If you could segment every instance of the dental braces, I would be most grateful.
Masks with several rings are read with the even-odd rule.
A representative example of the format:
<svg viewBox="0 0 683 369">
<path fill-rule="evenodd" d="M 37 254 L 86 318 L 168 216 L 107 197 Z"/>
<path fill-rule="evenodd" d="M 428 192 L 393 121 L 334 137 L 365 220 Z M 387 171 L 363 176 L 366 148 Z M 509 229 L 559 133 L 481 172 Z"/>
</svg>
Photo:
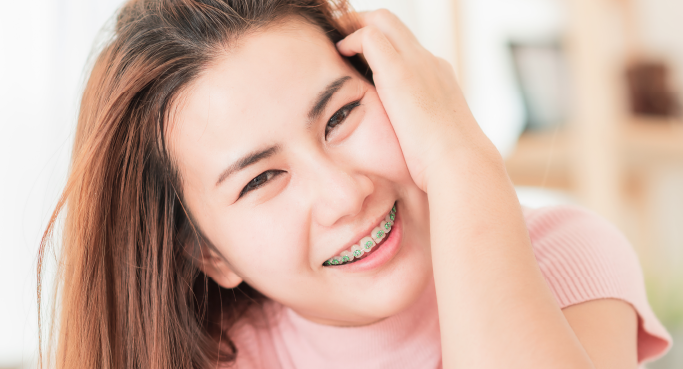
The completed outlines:
<svg viewBox="0 0 683 369">
<path fill-rule="evenodd" d="M 369 236 L 362 238 L 358 244 L 354 245 L 348 250 L 343 251 L 339 255 L 324 261 L 323 266 L 329 266 L 345 264 L 355 259 L 362 257 L 366 252 L 370 252 L 372 248 L 378 244 L 391 230 L 395 220 L 396 212 L 396 206 L 395 203 L 389 214 L 380 222 L 379 226 L 374 228 Z"/>
</svg>

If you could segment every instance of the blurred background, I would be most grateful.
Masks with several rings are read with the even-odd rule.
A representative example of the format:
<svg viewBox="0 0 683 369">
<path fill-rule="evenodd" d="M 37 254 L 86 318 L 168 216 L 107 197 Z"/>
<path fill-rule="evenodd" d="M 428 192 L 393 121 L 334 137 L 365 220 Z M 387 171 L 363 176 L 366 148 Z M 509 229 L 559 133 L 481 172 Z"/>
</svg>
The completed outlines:
<svg viewBox="0 0 683 369">
<path fill-rule="evenodd" d="M 533 207 L 566 203 L 585 205 L 618 225 L 638 252 L 645 274 L 650 304 L 677 341 L 683 342 L 683 68 L 683 0 L 357 0 L 352 2 L 358 10 L 389 8 L 407 24 L 428 49 L 452 63 L 478 122 L 503 154 L 522 203 Z M 0 353 L 0 368 L 34 368 L 37 352 L 36 253 L 42 232 L 65 182 L 80 92 L 92 48 L 102 40 L 101 28 L 123 1 L 119 0 L 38 0 L 3 2 L 0 12 L 0 155 Z M 647 366 L 652 369 L 683 368 L 683 348 L 676 345 L 666 356 Z"/>
</svg>

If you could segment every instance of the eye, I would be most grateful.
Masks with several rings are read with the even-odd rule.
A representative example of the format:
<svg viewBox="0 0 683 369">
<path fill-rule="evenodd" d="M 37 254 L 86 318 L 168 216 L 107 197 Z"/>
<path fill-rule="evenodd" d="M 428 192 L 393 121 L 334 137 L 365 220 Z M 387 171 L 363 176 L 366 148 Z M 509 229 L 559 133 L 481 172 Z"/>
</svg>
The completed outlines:
<svg viewBox="0 0 683 369">
<path fill-rule="evenodd" d="M 325 130 L 325 137 L 340 124 L 344 122 L 347 117 L 354 108 L 360 105 L 360 100 L 358 100 L 348 104 L 344 106 L 332 115 L 327 124 Z"/>
<path fill-rule="evenodd" d="M 242 190 L 239 195 L 239 199 L 240 198 L 249 192 L 258 188 L 262 186 L 276 176 L 284 172 L 279 170 L 270 170 L 262 173 L 257 176 L 250 181 Z"/>
</svg>

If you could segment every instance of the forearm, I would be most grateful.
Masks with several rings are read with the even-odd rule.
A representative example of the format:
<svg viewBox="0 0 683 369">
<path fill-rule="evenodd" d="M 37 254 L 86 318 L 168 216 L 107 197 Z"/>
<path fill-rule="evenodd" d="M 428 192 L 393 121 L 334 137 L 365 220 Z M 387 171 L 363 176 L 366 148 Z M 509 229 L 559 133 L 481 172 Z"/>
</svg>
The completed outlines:
<svg viewBox="0 0 683 369">
<path fill-rule="evenodd" d="M 429 175 L 428 191 L 431 225 L 431 246 L 441 328 L 444 368 L 539 368 L 544 367 L 591 368 L 590 360 L 562 314 L 542 276 L 534 257 L 519 203 L 499 156 L 476 153 L 472 150 L 461 150 L 440 170 Z"/>
</svg>

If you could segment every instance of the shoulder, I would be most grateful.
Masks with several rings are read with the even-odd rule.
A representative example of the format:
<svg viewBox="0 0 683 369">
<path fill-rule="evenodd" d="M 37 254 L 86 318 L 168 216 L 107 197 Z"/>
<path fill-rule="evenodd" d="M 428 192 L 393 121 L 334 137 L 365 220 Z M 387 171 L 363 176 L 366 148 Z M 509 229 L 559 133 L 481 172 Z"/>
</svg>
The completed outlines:
<svg viewBox="0 0 683 369">
<path fill-rule="evenodd" d="M 671 338 L 652 311 L 647 300 L 642 272 L 637 256 L 627 239 L 615 226 L 591 211 L 575 206 L 558 206 L 535 209 L 523 209 L 534 253 L 542 273 L 560 307 L 564 309 L 570 306 L 593 300 L 609 298 L 618 299 L 629 303 L 635 310 L 638 315 L 638 356 L 640 361 L 657 357 L 665 353 L 671 343 Z"/>
<path fill-rule="evenodd" d="M 644 288 L 642 275 L 636 254 L 629 243 L 617 228 L 599 216 L 587 210 L 573 206 L 559 206 L 525 210 L 525 218 L 536 258 L 542 272 L 562 308 L 593 298 L 627 296 L 636 290 Z"/>
</svg>

